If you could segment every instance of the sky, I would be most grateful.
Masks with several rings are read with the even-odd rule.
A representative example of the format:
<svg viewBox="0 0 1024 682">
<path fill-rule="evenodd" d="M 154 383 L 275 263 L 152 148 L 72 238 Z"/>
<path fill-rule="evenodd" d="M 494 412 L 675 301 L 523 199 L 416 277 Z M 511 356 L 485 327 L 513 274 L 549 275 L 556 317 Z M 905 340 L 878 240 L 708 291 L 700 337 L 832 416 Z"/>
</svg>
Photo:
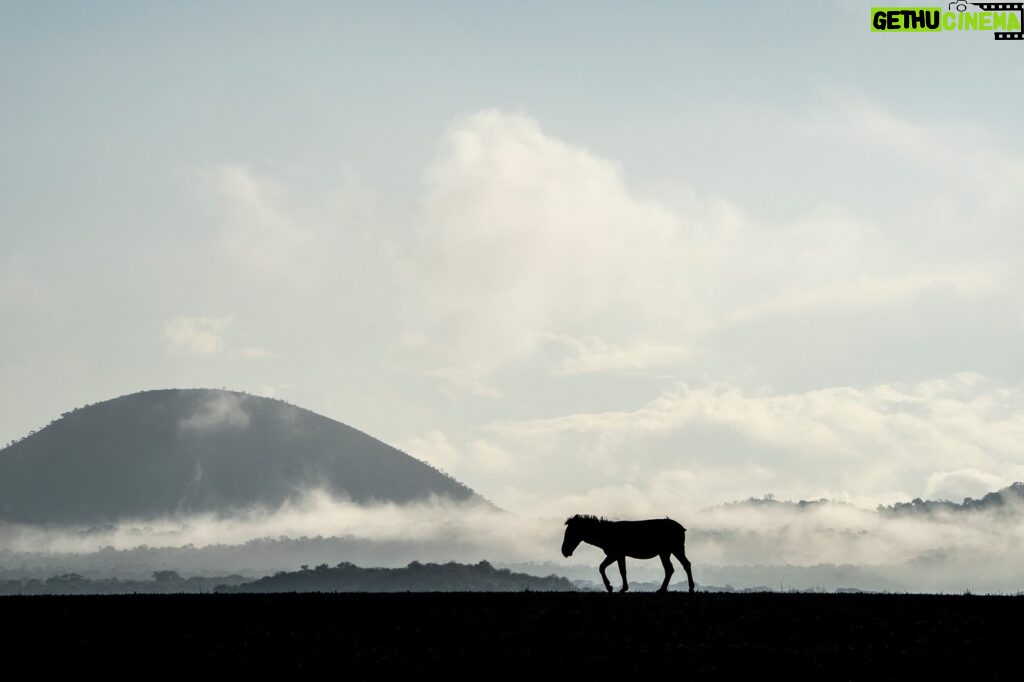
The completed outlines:
<svg viewBox="0 0 1024 682">
<path fill-rule="evenodd" d="M 981 33 L 887 34 L 870 32 L 869 2 L 765 3 L 440 2 L 430 3 L 2 3 L 0 14 L 0 444 L 22 437 L 72 408 L 155 387 L 224 387 L 283 399 L 353 426 L 440 467 L 505 509 L 522 513 L 671 514 L 768 493 L 784 499 L 834 498 L 866 507 L 918 497 L 960 500 L 1024 479 L 1024 249 L 1020 220 L 1024 143 L 1018 131 L 1024 80 L 1013 65 L 1023 47 Z"/>
</svg>

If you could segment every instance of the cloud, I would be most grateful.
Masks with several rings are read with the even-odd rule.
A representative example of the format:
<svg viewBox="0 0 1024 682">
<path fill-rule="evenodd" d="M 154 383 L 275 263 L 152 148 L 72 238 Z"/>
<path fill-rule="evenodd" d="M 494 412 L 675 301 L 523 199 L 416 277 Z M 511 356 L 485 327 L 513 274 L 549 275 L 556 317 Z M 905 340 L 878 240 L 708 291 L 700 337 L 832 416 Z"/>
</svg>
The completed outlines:
<svg viewBox="0 0 1024 682">
<path fill-rule="evenodd" d="M 868 387 L 838 387 L 783 394 L 747 390 L 721 382 L 698 387 L 682 384 L 634 410 L 583 412 L 548 418 L 494 421 L 466 440 L 478 448 L 484 443 L 508 455 L 500 475 L 472 460 L 458 441 L 445 436 L 446 469 L 512 511 L 547 509 L 554 515 L 578 509 L 605 510 L 626 515 L 672 509 L 693 510 L 722 501 L 772 493 L 794 499 L 825 497 L 869 506 L 933 494 L 957 500 L 1024 478 L 1018 450 L 1024 434 L 1024 388 L 1006 386 L 971 373 L 913 384 L 880 384 Z"/>
<path fill-rule="evenodd" d="M 229 517 L 202 514 L 182 515 L 139 522 L 127 521 L 112 527 L 86 529 L 0 524 L 0 549 L 18 552 L 93 552 L 105 547 L 124 549 L 146 545 L 152 547 L 208 546 L 222 544 L 239 545 L 256 539 L 286 537 L 298 538 L 337 537 L 365 540 L 383 545 L 404 541 L 408 552 L 416 549 L 471 552 L 484 559 L 481 549 L 490 548 L 492 558 L 530 555 L 537 542 L 555 548 L 561 530 L 559 526 L 519 520 L 488 506 L 436 498 L 406 505 L 390 504 L 359 505 L 317 489 L 312 489 L 277 508 L 256 507 Z M 404 562 L 424 556 L 412 554 Z M 523 529 L 531 527 L 537 532 L 523 533 Z"/>
<path fill-rule="evenodd" d="M 165 323 L 164 328 L 164 334 L 168 349 L 173 352 L 204 357 L 213 356 L 223 351 L 224 347 L 223 333 L 234 323 L 233 317 L 199 317 L 180 316 Z"/>
<path fill-rule="evenodd" d="M 221 217 L 220 246 L 234 261 L 253 273 L 287 280 L 298 284 L 307 283 L 322 255 L 317 248 L 317 233 L 308 220 L 301 219 L 301 212 L 288 202 L 288 195 L 278 183 L 241 164 L 223 164 L 204 169 L 199 174 L 201 186 L 214 200 Z"/>
<path fill-rule="evenodd" d="M 665 248 L 677 232 L 676 217 L 656 203 L 632 196 L 625 186 L 618 166 L 582 148 L 570 145 L 543 133 L 535 120 L 522 115 L 485 111 L 459 121 L 445 136 L 439 154 L 426 173 L 427 195 L 423 203 L 413 266 L 421 296 L 433 314 L 432 330 L 441 334 L 449 354 L 465 364 L 489 370 L 508 359 L 534 350 L 540 339 L 539 334 L 586 319 L 637 298 L 631 292 L 665 272 L 661 264 L 673 249 Z M 671 292 L 671 280 L 659 283 Z"/>
<path fill-rule="evenodd" d="M 441 470 L 447 472 L 457 469 L 470 468 L 477 471 L 483 471 L 501 476 L 514 470 L 517 459 L 509 452 L 488 441 L 480 439 L 469 442 L 463 447 L 456 447 L 449 439 L 445 433 L 439 430 L 433 430 L 424 436 L 412 439 L 408 442 L 407 450 L 417 458 L 427 462 Z"/>
<path fill-rule="evenodd" d="M 581 339 L 568 335 L 546 334 L 543 338 L 566 349 L 569 353 L 553 371 L 557 374 L 581 374 L 599 372 L 641 372 L 654 369 L 677 366 L 691 359 L 694 354 L 693 347 L 678 345 L 663 345 L 640 342 L 625 347 L 609 343 L 597 336 L 588 336 Z"/>
<path fill-rule="evenodd" d="M 929 475 L 924 495 L 926 499 L 947 500 L 958 502 L 968 497 L 980 498 L 989 492 L 1003 488 L 1014 482 L 1005 478 L 974 469 L 967 468 L 950 471 L 940 471 Z"/>
<path fill-rule="evenodd" d="M 244 346 L 233 348 L 226 337 L 235 324 L 235 316 L 214 317 L 198 316 L 180 316 L 165 322 L 164 327 L 164 337 L 167 350 L 172 353 L 207 358 L 216 357 L 234 357 L 249 360 L 258 360 L 276 357 L 273 352 L 263 346 Z"/>
<path fill-rule="evenodd" d="M 219 393 L 199 406 L 195 412 L 179 422 L 179 431 L 183 433 L 204 434 L 221 430 L 243 430 L 249 427 L 251 418 L 244 405 L 246 400 L 245 396 L 229 393 Z"/>
<path fill-rule="evenodd" d="M 489 364 L 482 362 L 476 362 L 469 364 L 459 364 L 435 368 L 424 371 L 425 376 L 441 380 L 441 390 L 452 398 L 461 393 L 466 393 L 481 397 L 499 397 L 503 395 L 501 391 L 488 384 L 487 379 L 493 367 Z"/>
<path fill-rule="evenodd" d="M 689 553 L 712 565 L 813 566 L 820 565 L 869 567 L 874 573 L 910 590 L 990 589 L 1016 591 L 1012 566 L 1019 565 L 1022 554 L 1019 538 L 1024 530 L 1023 510 L 1017 505 L 998 513 L 988 512 L 895 517 L 843 504 L 817 504 L 801 507 L 785 504 L 725 505 L 694 514 L 686 525 L 692 529 L 688 544 Z"/>
<path fill-rule="evenodd" d="M 408 223 L 406 215 L 397 220 L 391 214 L 395 209 L 378 201 L 374 193 L 362 185 L 350 169 L 337 174 L 315 174 L 293 170 L 272 175 L 258 171 L 246 163 L 226 162 L 201 168 L 194 174 L 204 206 L 216 220 L 213 226 L 213 238 L 199 247 L 216 253 L 216 266 L 251 286 L 267 285 L 269 295 L 301 291 L 305 299 L 333 288 L 330 301 L 335 302 L 342 287 L 358 292 L 362 299 L 366 283 L 373 279 L 375 288 L 382 292 L 389 285 L 378 277 L 393 265 L 391 223 Z"/>
<path fill-rule="evenodd" d="M 953 259 L 908 239 L 908 233 L 839 206 L 823 204 L 794 219 L 770 223 L 747 215 L 740 207 L 718 196 L 700 196 L 684 185 L 647 194 L 630 187 L 618 163 L 548 134 L 529 116 L 488 110 L 456 120 L 443 139 L 436 157 L 427 170 L 415 245 L 408 253 L 412 303 L 409 324 L 420 343 L 406 349 L 452 390 L 499 397 L 503 390 L 493 380 L 497 369 L 530 361 L 547 345 L 562 344 L 572 355 L 549 368 L 553 373 L 634 372 L 679 364 L 692 349 L 714 346 L 733 353 L 756 329 L 798 322 L 809 326 L 801 335 L 824 350 L 844 335 L 860 343 L 867 317 L 893 328 L 912 311 L 921 296 L 939 284 L 953 288 L 959 301 L 993 301 L 1007 291 L 1009 271 L 986 258 Z M 916 150 L 923 134 L 907 122 L 876 115 L 866 108 L 849 123 L 868 135 L 905 135 Z"/>
<path fill-rule="evenodd" d="M 943 244 L 934 255 L 962 257 L 966 250 L 1003 263 L 1009 254 L 989 250 L 995 245 L 1021 242 L 1015 222 L 1019 189 L 1024 178 L 1024 166 L 1015 148 L 1016 143 L 1000 129 L 985 125 L 984 121 L 903 115 L 856 91 L 832 90 L 808 112 L 792 122 L 805 142 L 821 148 L 821 154 L 840 154 L 854 163 L 870 162 L 872 171 L 868 182 L 879 208 L 888 210 L 897 232 L 916 240 L 925 237 Z M 941 254 L 958 243 L 963 251 Z"/>
<path fill-rule="evenodd" d="M 274 357 L 274 353 L 271 351 L 261 346 L 248 346 L 240 348 L 236 353 L 240 357 L 250 359 L 261 359 Z"/>
</svg>

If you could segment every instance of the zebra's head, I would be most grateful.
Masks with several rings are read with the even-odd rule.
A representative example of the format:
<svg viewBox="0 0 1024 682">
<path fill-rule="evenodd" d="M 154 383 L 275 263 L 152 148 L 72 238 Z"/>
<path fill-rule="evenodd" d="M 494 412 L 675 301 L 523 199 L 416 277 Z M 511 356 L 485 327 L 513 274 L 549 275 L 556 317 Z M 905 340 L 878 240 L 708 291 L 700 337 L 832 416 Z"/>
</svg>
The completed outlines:
<svg viewBox="0 0 1024 682">
<path fill-rule="evenodd" d="M 561 550 L 564 557 L 568 557 L 572 555 L 575 550 L 584 539 L 587 529 L 600 520 L 597 517 L 578 514 L 566 520 L 565 524 L 566 528 Z"/>
</svg>

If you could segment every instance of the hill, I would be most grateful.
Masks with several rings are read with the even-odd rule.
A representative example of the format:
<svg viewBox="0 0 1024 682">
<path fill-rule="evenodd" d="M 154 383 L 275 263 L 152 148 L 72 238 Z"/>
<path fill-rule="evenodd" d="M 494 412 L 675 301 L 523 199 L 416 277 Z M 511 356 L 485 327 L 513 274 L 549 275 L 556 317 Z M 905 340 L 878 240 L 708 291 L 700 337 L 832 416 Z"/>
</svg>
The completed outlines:
<svg viewBox="0 0 1024 682">
<path fill-rule="evenodd" d="M 1016 482 L 1007 487 L 997 491 L 990 492 L 978 499 L 967 497 L 960 504 L 945 500 L 924 500 L 916 498 L 910 502 L 902 502 L 887 506 L 878 506 L 878 512 L 892 516 L 942 513 L 967 513 L 992 511 L 1008 513 L 1015 513 L 1024 508 L 1024 482 Z"/>
<path fill-rule="evenodd" d="M 942 499 L 938 500 L 924 500 L 918 497 L 908 502 L 900 502 L 890 505 L 880 505 L 874 510 L 885 516 L 926 515 L 937 513 L 966 513 L 996 511 L 1008 513 L 1014 513 L 1024 510 L 1024 482 L 1016 482 L 1002 489 L 990 492 L 978 499 L 967 497 L 960 503 Z M 751 497 L 745 500 L 730 502 L 710 507 L 704 511 L 753 509 L 757 511 L 770 510 L 813 511 L 830 507 L 854 508 L 849 503 L 826 499 L 790 501 L 777 499 L 772 495 L 766 495 L 760 498 Z"/>
<path fill-rule="evenodd" d="M 295 572 L 283 572 L 241 585 L 222 585 L 215 591 L 237 593 L 247 592 L 262 593 L 303 592 L 405 592 L 456 591 L 460 592 L 573 591 L 575 586 L 567 579 L 553 575 L 542 577 L 513 572 L 508 569 L 495 569 L 487 560 L 471 565 L 449 562 L 444 564 L 422 563 L 414 561 L 404 568 L 363 568 L 348 562 L 341 563 L 334 567 L 323 564 L 311 569 L 307 567 Z"/>
<path fill-rule="evenodd" d="M 313 488 L 360 503 L 381 502 L 405 503 L 436 496 L 459 501 L 483 501 L 473 490 L 421 461 L 347 425 L 281 401 L 224 390 L 178 389 L 146 391 L 83 407 L 64 414 L 49 425 L 0 451 L 0 520 L 24 523 L 99 524 L 200 512 L 222 514 L 253 507 L 277 507 Z"/>
<path fill-rule="evenodd" d="M 160 570 L 152 572 L 152 580 L 124 580 L 115 577 L 92 579 L 77 573 L 64 573 L 44 579 L 0 579 L 0 595 L 115 594 L 175 594 L 213 592 L 234 593 L 329 592 L 531 592 L 574 591 L 573 583 L 566 578 L 553 575 L 542 577 L 496 568 L 485 560 L 471 565 L 452 562 L 442 564 L 413 562 L 403 568 L 363 568 L 345 561 L 333 567 L 323 564 L 310 568 L 304 565 L 300 571 L 282 572 L 253 581 L 238 575 L 209 577 L 201 576 L 183 577 L 174 570 Z"/>
</svg>

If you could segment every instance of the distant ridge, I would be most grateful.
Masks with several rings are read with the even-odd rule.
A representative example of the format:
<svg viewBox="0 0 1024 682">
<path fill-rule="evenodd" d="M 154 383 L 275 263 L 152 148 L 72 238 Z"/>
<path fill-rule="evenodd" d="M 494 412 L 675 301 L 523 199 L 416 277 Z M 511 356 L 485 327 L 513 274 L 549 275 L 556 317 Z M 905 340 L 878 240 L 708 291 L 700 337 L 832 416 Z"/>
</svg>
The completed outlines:
<svg viewBox="0 0 1024 682">
<path fill-rule="evenodd" d="M 886 515 L 929 514 L 939 512 L 962 513 L 997 510 L 1007 512 L 1024 511 L 1024 482 L 1015 482 L 1005 488 L 988 493 L 980 498 L 965 497 L 961 503 L 944 500 L 924 500 L 918 497 L 908 502 L 900 502 L 890 505 L 879 505 L 875 511 Z M 730 502 L 710 507 L 709 510 L 746 508 L 763 509 L 784 509 L 806 510 L 833 505 L 850 507 L 849 503 L 822 498 L 815 500 L 778 500 L 771 494 L 758 498 L 751 497 L 745 500 Z"/>
<path fill-rule="evenodd" d="M 199 512 L 222 514 L 253 507 L 276 507 L 315 487 L 358 503 L 384 502 L 405 503 L 436 497 L 489 504 L 465 485 L 421 461 L 349 426 L 284 402 L 233 391 L 201 389 L 170 389 L 140 392 L 80 408 L 64 414 L 49 425 L 0 451 L 0 520 L 27 523 L 94 524 Z"/>
<path fill-rule="evenodd" d="M 903 502 L 888 506 L 880 505 L 877 511 L 891 515 L 918 514 L 928 514 L 938 512 L 949 512 L 958 513 L 982 511 L 1015 511 L 1024 508 L 1024 482 L 1016 482 L 1000 490 L 988 493 L 979 499 L 967 497 L 959 504 L 945 500 L 924 500 L 916 498 L 910 502 Z"/>
</svg>

